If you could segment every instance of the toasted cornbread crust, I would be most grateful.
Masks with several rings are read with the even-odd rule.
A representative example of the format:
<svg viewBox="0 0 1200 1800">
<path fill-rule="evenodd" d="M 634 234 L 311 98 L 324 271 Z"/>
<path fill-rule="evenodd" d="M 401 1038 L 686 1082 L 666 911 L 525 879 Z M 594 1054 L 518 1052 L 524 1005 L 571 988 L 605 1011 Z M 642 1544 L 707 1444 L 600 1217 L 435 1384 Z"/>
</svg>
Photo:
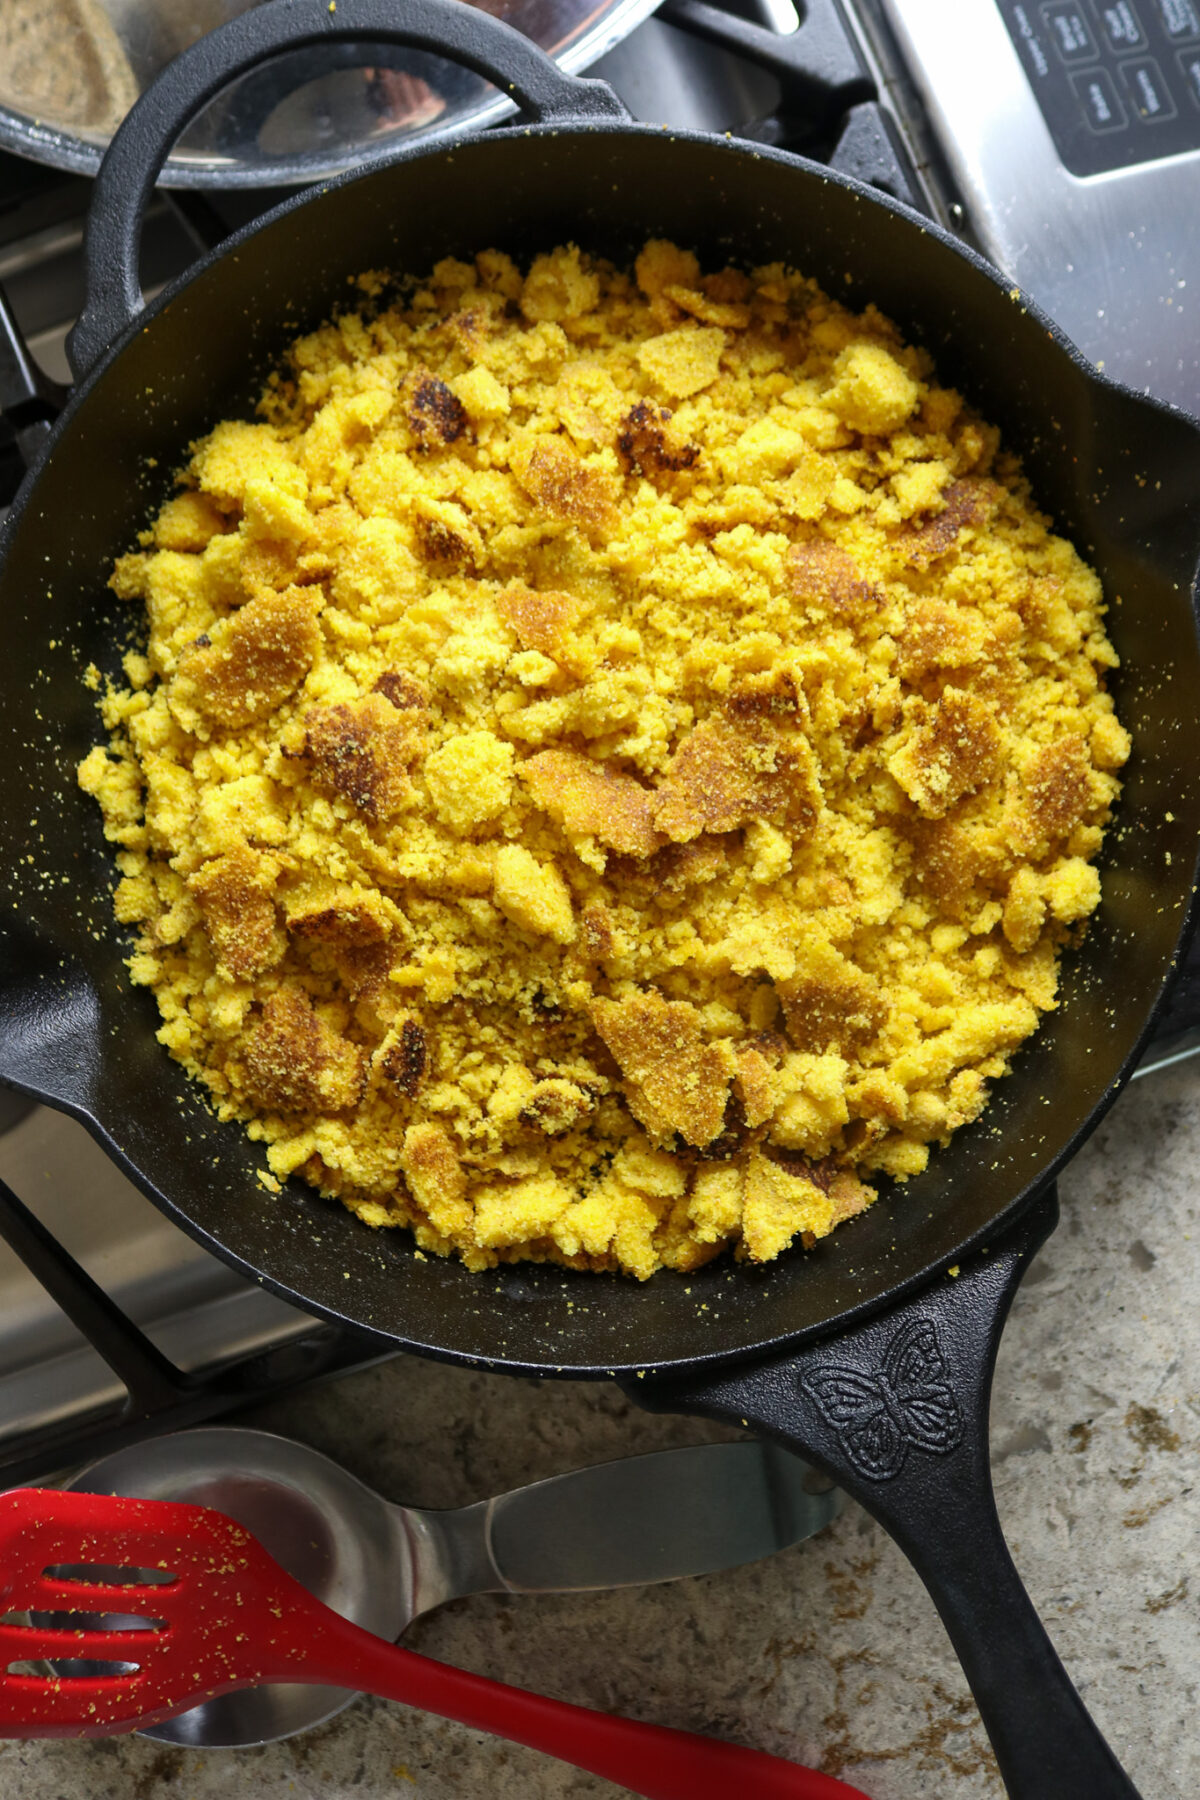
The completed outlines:
<svg viewBox="0 0 1200 1800">
<path fill-rule="evenodd" d="M 1100 897 L 1095 858 L 1130 745 L 1101 680 L 1113 663 L 1098 580 L 1039 514 L 998 438 L 872 308 L 856 317 L 783 267 L 703 274 L 690 252 L 654 242 L 629 274 L 562 248 L 522 272 L 497 251 L 442 265 L 387 305 L 379 279 L 363 278 L 359 307 L 296 343 L 252 422 L 224 421 L 193 448 L 178 492 L 112 578 L 118 595 L 145 604 L 149 636 L 101 707 L 111 737 L 79 770 L 118 849 L 117 918 L 138 931 L 131 973 L 157 995 L 165 1046 L 267 1150 L 268 1186 L 296 1172 L 372 1224 L 409 1226 L 419 1247 L 481 1268 L 522 1257 L 635 1274 L 692 1269 L 729 1246 L 758 1261 L 819 1238 L 870 1202 L 872 1172 L 904 1179 L 969 1119 L 1055 997 L 1057 954 Z"/>
</svg>

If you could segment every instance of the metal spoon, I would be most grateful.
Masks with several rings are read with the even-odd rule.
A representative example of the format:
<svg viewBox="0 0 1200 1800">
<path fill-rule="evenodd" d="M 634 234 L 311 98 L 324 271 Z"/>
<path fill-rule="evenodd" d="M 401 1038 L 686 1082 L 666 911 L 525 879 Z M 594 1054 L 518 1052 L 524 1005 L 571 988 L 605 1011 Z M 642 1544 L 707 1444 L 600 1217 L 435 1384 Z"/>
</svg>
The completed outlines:
<svg viewBox="0 0 1200 1800">
<path fill-rule="evenodd" d="M 286 1570 L 332 1609 L 385 1639 L 396 1640 L 416 1617 L 451 1599 L 484 1592 L 565 1592 L 658 1582 L 730 1568 L 771 1554 L 821 1530 L 839 1511 L 841 1495 L 797 1457 L 771 1444 L 752 1442 L 706 1445 L 627 1458 L 549 1479 L 464 1508 L 429 1512 L 390 1503 L 315 1449 L 258 1430 L 210 1426 L 139 1442 L 93 1463 L 66 1485 L 81 1491 L 199 1503 L 220 1510 L 247 1527 Z M 350 1689 L 277 1684 L 225 1695 L 145 1731 L 150 1739 L 196 1747 L 245 1747 L 276 1741 L 325 1722 L 356 1698 Z"/>
</svg>

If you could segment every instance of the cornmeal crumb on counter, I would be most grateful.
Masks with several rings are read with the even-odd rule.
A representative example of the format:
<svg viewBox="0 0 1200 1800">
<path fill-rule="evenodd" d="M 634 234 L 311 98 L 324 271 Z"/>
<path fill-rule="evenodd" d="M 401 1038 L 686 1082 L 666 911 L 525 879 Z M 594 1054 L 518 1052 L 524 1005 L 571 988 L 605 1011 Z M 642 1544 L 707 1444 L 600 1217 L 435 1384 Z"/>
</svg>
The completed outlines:
<svg viewBox="0 0 1200 1800">
<path fill-rule="evenodd" d="M 255 421 L 223 421 L 191 449 L 176 492 L 111 578 L 115 593 L 146 608 L 147 634 L 100 699 L 108 737 L 79 767 L 117 851 L 116 919 L 137 933 L 130 973 L 156 992 L 165 1047 L 268 1150 L 262 1204 L 295 1173 L 373 1225 L 408 1227 L 421 1253 L 458 1254 L 474 1270 L 524 1258 L 634 1274 L 693 1269 L 728 1248 L 758 1262 L 820 1239 L 875 1198 L 872 1176 L 906 1179 L 985 1106 L 990 1086 L 1056 999 L 1058 958 L 1101 897 L 1095 862 L 1131 743 L 1102 684 L 1114 663 L 1098 579 L 1035 509 L 1013 455 L 876 310 L 854 315 L 784 267 L 705 272 L 686 248 L 650 242 L 628 272 L 564 247 L 521 270 L 500 251 L 440 263 L 423 283 L 370 282 L 371 303 L 301 338 L 266 385 Z"/>
</svg>

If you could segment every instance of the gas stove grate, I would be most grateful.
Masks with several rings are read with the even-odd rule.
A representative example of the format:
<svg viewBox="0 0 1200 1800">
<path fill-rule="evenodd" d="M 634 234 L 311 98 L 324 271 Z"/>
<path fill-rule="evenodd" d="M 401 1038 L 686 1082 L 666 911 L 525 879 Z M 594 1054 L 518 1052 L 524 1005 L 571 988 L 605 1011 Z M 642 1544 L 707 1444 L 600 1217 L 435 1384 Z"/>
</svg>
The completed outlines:
<svg viewBox="0 0 1200 1800">
<path fill-rule="evenodd" d="M 96 1412 L 84 1407 L 63 1417 L 0 1438 L 0 1488 L 42 1481 L 51 1473 L 93 1459 L 154 1432 L 193 1425 L 315 1379 L 360 1367 L 388 1353 L 379 1340 L 348 1328 L 316 1325 L 307 1333 L 193 1373 L 178 1368 L 4 1182 L 0 1181 L 0 1236 L 113 1373 L 125 1391 L 121 1400 Z"/>
</svg>

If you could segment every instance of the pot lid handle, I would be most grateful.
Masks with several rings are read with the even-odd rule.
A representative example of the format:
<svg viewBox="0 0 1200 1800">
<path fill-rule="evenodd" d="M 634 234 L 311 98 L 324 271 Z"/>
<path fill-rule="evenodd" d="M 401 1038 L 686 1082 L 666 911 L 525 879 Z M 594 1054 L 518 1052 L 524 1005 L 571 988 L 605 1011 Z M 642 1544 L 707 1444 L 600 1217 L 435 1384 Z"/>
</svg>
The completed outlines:
<svg viewBox="0 0 1200 1800">
<path fill-rule="evenodd" d="M 171 149 L 191 120 L 232 81 L 283 51 L 348 41 L 396 44 L 441 55 L 496 83 L 536 125 L 628 120 L 628 114 L 611 89 L 600 80 L 571 76 L 515 28 L 461 0 L 269 0 L 200 38 L 172 61 L 132 108 L 108 147 L 95 185 L 85 233 L 85 304 L 67 342 L 69 359 L 76 378 L 82 378 L 143 308 L 138 262 L 142 223 L 157 177 Z"/>
</svg>

